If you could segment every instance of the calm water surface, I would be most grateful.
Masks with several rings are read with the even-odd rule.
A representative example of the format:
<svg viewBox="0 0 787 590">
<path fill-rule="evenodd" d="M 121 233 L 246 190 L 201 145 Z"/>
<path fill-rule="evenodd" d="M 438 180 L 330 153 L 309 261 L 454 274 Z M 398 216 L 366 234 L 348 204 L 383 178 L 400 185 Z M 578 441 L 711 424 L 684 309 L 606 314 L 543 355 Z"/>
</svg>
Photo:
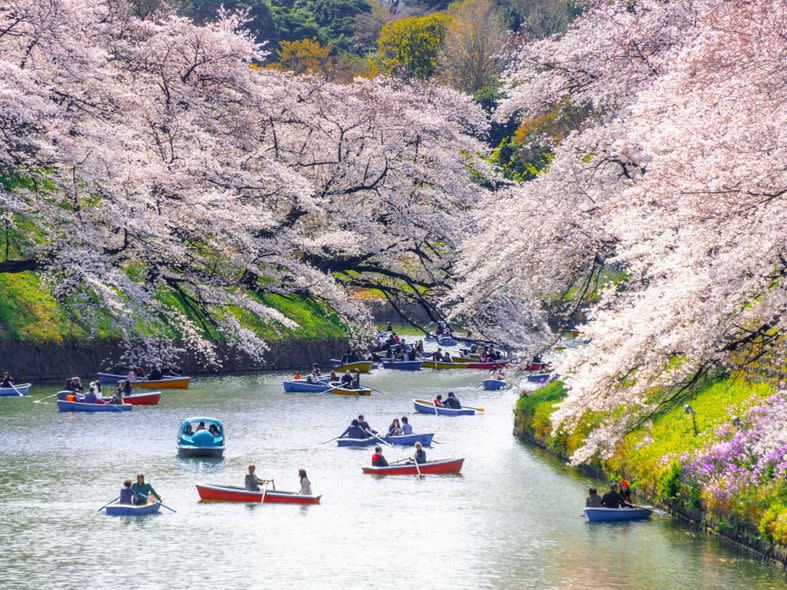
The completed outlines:
<svg viewBox="0 0 787 590">
<path fill-rule="evenodd" d="M 380 370 L 365 381 L 389 393 L 361 399 L 282 393 L 283 373 L 200 379 L 189 390 L 165 392 L 160 406 L 119 414 L 59 414 L 54 404 L 33 404 L 31 399 L 0 399 L 0 543 L 0 588 L 307 588 L 728 588 L 768 589 L 787 587 L 785 574 L 767 563 L 664 519 L 619 525 L 588 525 L 580 515 L 586 489 L 592 482 L 511 437 L 514 393 L 481 391 L 477 386 L 484 373 L 465 371 L 402 374 Z M 416 432 L 434 432 L 440 444 L 426 450 L 429 458 L 467 457 L 462 475 L 376 478 L 360 473 L 372 452 L 319 443 L 340 433 L 357 413 L 364 413 L 372 426 L 381 429 L 394 417 L 409 416 Z M 274 478 L 278 489 L 297 490 L 297 468 L 307 468 L 315 493 L 323 493 L 321 506 L 200 504 L 194 484 L 200 482 L 241 485 L 248 463 L 256 462 L 259 477 Z M 219 417 L 225 424 L 228 448 L 222 462 L 176 458 L 175 439 L 182 418 L 202 415 Z M 121 482 L 141 471 L 176 512 L 141 518 L 109 518 L 96 509 L 117 495 Z M 485 416 L 450 418 L 415 415 L 411 398 L 455 390 L 463 403 L 486 407 Z M 407 455 L 408 448 L 385 449 L 389 461 Z M 40 398 L 56 389 L 38 387 L 32 398 Z"/>
</svg>

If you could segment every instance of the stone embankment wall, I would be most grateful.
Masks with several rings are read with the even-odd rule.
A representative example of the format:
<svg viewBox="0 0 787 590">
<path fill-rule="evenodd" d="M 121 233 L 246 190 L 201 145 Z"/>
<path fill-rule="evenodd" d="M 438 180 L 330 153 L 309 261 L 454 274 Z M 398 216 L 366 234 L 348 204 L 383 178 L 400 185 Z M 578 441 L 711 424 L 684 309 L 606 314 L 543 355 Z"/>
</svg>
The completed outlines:
<svg viewBox="0 0 787 590">
<path fill-rule="evenodd" d="M 56 381 L 72 376 L 93 376 L 97 372 L 119 370 L 124 368 L 120 361 L 123 352 L 117 342 L 71 342 L 60 345 L 51 343 L 39 345 L 0 340 L 0 371 L 10 371 L 19 382 L 32 381 Z M 220 350 L 220 356 L 225 359 L 221 368 L 213 369 L 203 367 L 196 358 L 186 355 L 177 362 L 186 374 L 227 373 L 267 370 L 308 370 L 314 361 L 326 366 L 331 358 L 336 358 L 345 351 L 347 344 L 343 339 L 329 339 L 287 340 L 271 342 L 264 363 L 257 363 L 234 353 L 232 349 Z"/>
</svg>

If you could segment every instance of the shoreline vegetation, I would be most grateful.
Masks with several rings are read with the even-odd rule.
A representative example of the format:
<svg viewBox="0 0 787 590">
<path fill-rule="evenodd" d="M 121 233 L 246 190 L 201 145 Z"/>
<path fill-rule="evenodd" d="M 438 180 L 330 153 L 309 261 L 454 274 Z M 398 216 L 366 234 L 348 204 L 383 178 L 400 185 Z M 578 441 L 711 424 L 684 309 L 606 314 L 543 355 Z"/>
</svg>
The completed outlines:
<svg viewBox="0 0 787 590">
<path fill-rule="evenodd" d="M 768 448 L 766 421 L 773 415 L 774 407 L 782 408 L 787 402 L 773 383 L 759 381 L 752 375 L 718 376 L 699 384 L 671 407 L 657 412 L 649 421 L 625 435 L 621 444 L 608 456 L 596 458 L 578 467 L 598 478 L 614 481 L 629 479 L 639 502 L 651 502 L 676 518 L 783 565 L 787 565 L 787 513 L 784 505 L 786 491 L 779 475 L 783 466 L 768 458 L 779 454 Z M 514 411 L 514 435 L 568 462 L 575 450 L 583 445 L 586 437 L 605 417 L 588 411 L 572 432 L 562 426 L 553 431 L 551 417 L 566 394 L 563 381 L 556 381 L 536 391 L 522 391 Z"/>
</svg>

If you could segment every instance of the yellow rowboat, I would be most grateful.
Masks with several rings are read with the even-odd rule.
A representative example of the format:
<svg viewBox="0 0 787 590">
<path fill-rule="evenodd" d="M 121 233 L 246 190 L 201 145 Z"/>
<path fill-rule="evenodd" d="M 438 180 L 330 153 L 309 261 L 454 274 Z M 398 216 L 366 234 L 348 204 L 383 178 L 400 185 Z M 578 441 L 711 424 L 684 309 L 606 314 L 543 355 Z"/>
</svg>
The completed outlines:
<svg viewBox="0 0 787 590">
<path fill-rule="evenodd" d="M 371 396 L 372 390 L 367 388 L 351 389 L 344 388 L 340 387 L 333 387 L 331 392 L 335 395 L 356 396 Z"/>
<path fill-rule="evenodd" d="M 423 368 L 442 369 L 466 369 L 468 368 L 467 364 L 472 361 L 458 362 L 432 361 L 423 361 Z"/>
<path fill-rule="evenodd" d="M 333 359 L 332 358 L 333 370 L 338 371 L 357 371 L 361 373 L 367 373 L 371 372 L 373 361 L 359 361 L 345 364 L 341 364 L 341 360 Z"/>
<path fill-rule="evenodd" d="M 469 355 L 467 356 L 452 356 L 452 362 L 457 363 L 468 364 L 466 363 L 476 362 L 480 359 L 479 355 Z"/>
</svg>

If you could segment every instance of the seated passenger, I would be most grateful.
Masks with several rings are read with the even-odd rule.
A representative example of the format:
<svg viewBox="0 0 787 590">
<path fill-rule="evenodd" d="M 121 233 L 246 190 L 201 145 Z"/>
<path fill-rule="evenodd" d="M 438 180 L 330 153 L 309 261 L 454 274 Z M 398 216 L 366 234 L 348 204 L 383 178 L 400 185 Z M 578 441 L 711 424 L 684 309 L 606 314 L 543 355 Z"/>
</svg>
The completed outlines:
<svg viewBox="0 0 787 590">
<path fill-rule="evenodd" d="M 132 393 L 132 386 L 130 381 L 126 379 L 123 383 L 123 395 L 131 395 Z"/>
<path fill-rule="evenodd" d="M 442 357 L 442 352 L 440 348 L 438 348 L 437 351 L 433 352 L 432 355 L 433 360 L 438 362 L 442 360 L 443 356 Z"/>
<path fill-rule="evenodd" d="M 221 436 L 220 432 L 218 428 L 215 424 L 211 424 L 208 430 L 215 437 Z"/>
<path fill-rule="evenodd" d="M 586 499 L 586 507 L 590 507 L 597 508 L 603 507 L 602 498 L 598 494 L 596 488 L 589 488 L 589 495 Z"/>
<path fill-rule="evenodd" d="M 331 382 L 335 382 L 339 380 L 339 378 L 335 371 L 331 371 L 330 375 L 329 376 L 329 381 Z"/>
<path fill-rule="evenodd" d="M 394 418 L 388 430 L 388 436 L 399 436 L 403 433 L 398 419 Z"/>
<path fill-rule="evenodd" d="M 372 465 L 379 467 L 384 467 L 389 465 L 382 453 L 382 448 L 379 446 L 375 446 L 375 451 L 372 457 Z"/>
<path fill-rule="evenodd" d="M 403 436 L 404 435 L 411 435 L 413 432 L 412 426 L 409 424 L 408 419 L 405 415 L 401 419 L 401 424 L 402 424 L 401 428 Z"/>
<path fill-rule="evenodd" d="M 452 362 L 452 358 L 450 353 L 449 352 L 445 352 L 443 356 L 443 361 L 446 362 Z"/>
<path fill-rule="evenodd" d="M 298 495 L 312 496 L 313 494 L 311 487 L 310 482 L 304 469 L 299 469 L 299 473 L 300 489 Z"/>
<path fill-rule="evenodd" d="M 194 434 L 194 432 L 191 424 L 189 423 L 186 427 L 184 434 L 190 436 Z"/>
<path fill-rule="evenodd" d="M 120 491 L 118 503 L 120 504 L 133 505 L 134 493 L 131 487 L 132 486 L 132 482 L 129 478 L 123 482 L 123 486 Z"/>
<path fill-rule="evenodd" d="M 206 426 L 204 421 L 200 421 L 196 429 L 196 431 L 199 431 L 206 430 Z"/>
<path fill-rule="evenodd" d="M 434 398 L 433 403 L 435 407 L 445 407 L 442 398 L 442 396 L 443 395 L 439 394 Z"/>
<path fill-rule="evenodd" d="M 341 384 L 343 387 L 350 388 L 352 387 L 353 379 L 353 377 L 348 369 L 347 369 L 341 379 Z"/>
<path fill-rule="evenodd" d="M 461 404 L 459 400 L 455 396 L 453 392 L 449 392 L 447 398 L 444 403 L 444 407 L 455 409 L 461 409 Z"/>
<path fill-rule="evenodd" d="M 92 389 L 86 393 L 83 401 L 86 403 L 90 403 L 95 404 L 97 401 L 97 397 L 93 389 Z"/>
<path fill-rule="evenodd" d="M 115 405 L 123 405 L 123 394 L 121 389 L 118 386 L 113 393 L 112 397 L 109 403 Z"/>
<path fill-rule="evenodd" d="M 151 372 L 149 376 L 150 381 L 151 380 L 161 380 L 163 376 L 162 372 L 158 366 L 155 366 Z"/>
<path fill-rule="evenodd" d="M 352 376 L 351 387 L 354 389 L 360 389 L 361 385 L 360 384 L 360 372 L 356 370 L 353 374 Z"/>
</svg>

